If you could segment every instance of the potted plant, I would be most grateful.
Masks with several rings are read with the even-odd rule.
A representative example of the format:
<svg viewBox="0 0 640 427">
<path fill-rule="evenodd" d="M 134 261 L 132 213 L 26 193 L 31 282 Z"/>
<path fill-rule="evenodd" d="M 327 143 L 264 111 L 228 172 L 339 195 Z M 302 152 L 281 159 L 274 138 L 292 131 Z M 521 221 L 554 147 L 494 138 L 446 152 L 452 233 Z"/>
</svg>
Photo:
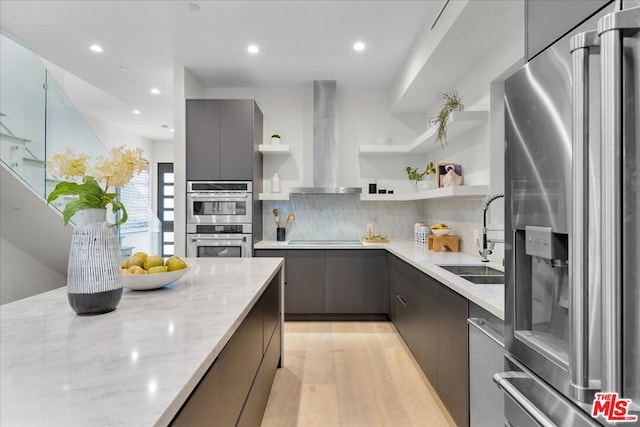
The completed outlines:
<svg viewBox="0 0 640 427">
<path fill-rule="evenodd" d="M 274 144 L 280 144 L 281 140 L 281 138 L 279 134 L 273 134 L 271 137 L 271 143 Z"/>
<path fill-rule="evenodd" d="M 438 94 L 438 98 L 442 103 L 443 105 L 437 117 L 437 126 L 438 126 L 436 135 L 439 142 L 443 145 L 443 140 L 446 144 L 447 124 L 451 112 L 456 111 L 460 111 L 463 109 L 462 98 L 457 92 L 456 90 L 452 90 L 447 93 Z"/>
<path fill-rule="evenodd" d="M 433 162 L 428 162 L 424 171 L 420 172 L 417 168 L 412 168 L 408 165 L 405 169 L 409 180 L 410 180 L 416 191 L 421 190 L 432 188 L 435 188 L 435 182 L 433 179 L 425 180 L 424 177 L 435 177 L 436 168 Z"/>
</svg>

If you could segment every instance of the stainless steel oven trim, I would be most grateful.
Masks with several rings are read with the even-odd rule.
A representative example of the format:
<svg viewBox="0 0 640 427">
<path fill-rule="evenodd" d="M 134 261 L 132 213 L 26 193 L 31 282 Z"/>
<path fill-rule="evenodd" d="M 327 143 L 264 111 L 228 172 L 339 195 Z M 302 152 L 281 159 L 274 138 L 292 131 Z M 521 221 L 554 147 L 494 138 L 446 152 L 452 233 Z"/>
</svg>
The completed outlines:
<svg viewBox="0 0 640 427">
<path fill-rule="evenodd" d="M 252 181 L 187 181 L 187 193 L 201 193 L 205 192 L 210 194 L 221 193 L 234 193 L 232 194 L 252 193 L 253 189 Z M 208 191 L 204 190 L 193 190 L 193 184 L 212 184 L 216 185 L 223 184 L 246 184 L 246 190 L 212 190 Z"/>
<path fill-rule="evenodd" d="M 192 257 L 197 257 L 197 242 L 209 242 L 211 246 L 236 246 L 241 248 L 241 257 L 252 257 L 253 243 L 252 234 L 187 234 L 187 256 Z"/>
<path fill-rule="evenodd" d="M 253 217 L 253 198 L 251 193 L 243 193 L 237 196 L 230 196 L 229 194 L 213 193 L 187 193 L 187 224 L 229 224 L 252 223 Z M 193 213 L 192 204 L 195 200 L 202 201 L 230 202 L 237 201 L 247 202 L 246 211 L 244 215 L 230 215 L 226 214 L 214 215 L 196 215 Z"/>
</svg>

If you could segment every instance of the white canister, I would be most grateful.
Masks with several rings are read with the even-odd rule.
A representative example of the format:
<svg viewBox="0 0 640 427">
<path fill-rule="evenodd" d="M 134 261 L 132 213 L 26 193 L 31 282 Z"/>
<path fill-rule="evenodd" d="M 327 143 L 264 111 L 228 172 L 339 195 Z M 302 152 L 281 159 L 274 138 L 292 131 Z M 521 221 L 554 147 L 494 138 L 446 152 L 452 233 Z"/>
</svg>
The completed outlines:
<svg viewBox="0 0 640 427">
<path fill-rule="evenodd" d="M 275 172 L 271 180 L 271 192 L 274 193 L 280 193 L 281 189 L 280 182 L 280 178 L 278 172 Z"/>
</svg>

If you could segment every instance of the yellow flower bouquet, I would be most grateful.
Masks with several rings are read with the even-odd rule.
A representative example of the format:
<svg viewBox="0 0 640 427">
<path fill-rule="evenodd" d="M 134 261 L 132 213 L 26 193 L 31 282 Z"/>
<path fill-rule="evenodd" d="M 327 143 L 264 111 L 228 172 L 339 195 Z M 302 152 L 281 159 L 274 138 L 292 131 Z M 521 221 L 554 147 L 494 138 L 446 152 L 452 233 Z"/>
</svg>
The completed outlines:
<svg viewBox="0 0 640 427">
<path fill-rule="evenodd" d="M 143 152 L 140 148 L 132 149 L 125 149 L 125 146 L 111 148 L 109 157 L 100 155 L 92 169 L 89 168 L 89 157 L 84 154 L 77 154 L 69 148 L 65 152 L 53 154 L 50 162 L 47 162 L 47 170 L 54 178 L 67 180 L 58 183 L 47 199 L 49 203 L 64 195 L 71 195 L 78 196 L 78 199 L 67 203 L 63 211 L 63 217 L 65 226 L 77 211 L 92 208 L 105 208 L 111 203 L 113 213 L 121 212 L 121 217 L 114 225 L 125 223 L 128 217 L 124 205 L 116 199 L 116 192 L 109 192 L 110 188 L 120 188 L 126 185 L 134 175 L 147 169 L 147 162 L 143 157 Z"/>
</svg>

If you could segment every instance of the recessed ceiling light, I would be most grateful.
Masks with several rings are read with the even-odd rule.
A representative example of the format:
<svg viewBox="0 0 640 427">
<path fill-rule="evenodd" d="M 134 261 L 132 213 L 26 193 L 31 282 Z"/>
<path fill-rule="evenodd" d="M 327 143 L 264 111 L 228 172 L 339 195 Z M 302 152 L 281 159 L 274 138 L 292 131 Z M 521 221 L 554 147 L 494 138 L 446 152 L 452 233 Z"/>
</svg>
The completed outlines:
<svg viewBox="0 0 640 427">
<path fill-rule="evenodd" d="M 149 91 L 153 94 L 156 95 L 160 94 L 160 90 L 157 88 L 153 88 Z"/>
<path fill-rule="evenodd" d="M 354 42 L 353 48 L 354 50 L 359 52 L 364 50 L 365 49 L 365 45 L 363 42 L 359 41 L 358 40 L 355 44 Z"/>
<path fill-rule="evenodd" d="M 133 110 L 132 113 L 137 115 L 141 114 L 141 111 L 139 110 Z"/>
<path fill-rule="evenodd" d="M 257 45 L 253 44 L 252 44 L 247 47 L 247 51 L 251 54 L 256 54 L 259 52 L 259 48 Z"/>
<path fill-rule="evenodd" d="M 103 52 L 103 48 L 99 45 L 97 44 L 93 44 L 90 46 L 90 50 L 97 53 L 101 53 Z"/>
<path fill-rule="evenodd" d="M 193 11 L 195 12 L 200 10 L 200 6 L 198 4 L 194 3 L 189 3 L 188 6 L 189 10 Z"/>
<path fill-rule="evenodd" d="M 174 131 L 175 133 L 175 129 L 172 128 L 168 130 L 173 133 Z"/>
</svg>

